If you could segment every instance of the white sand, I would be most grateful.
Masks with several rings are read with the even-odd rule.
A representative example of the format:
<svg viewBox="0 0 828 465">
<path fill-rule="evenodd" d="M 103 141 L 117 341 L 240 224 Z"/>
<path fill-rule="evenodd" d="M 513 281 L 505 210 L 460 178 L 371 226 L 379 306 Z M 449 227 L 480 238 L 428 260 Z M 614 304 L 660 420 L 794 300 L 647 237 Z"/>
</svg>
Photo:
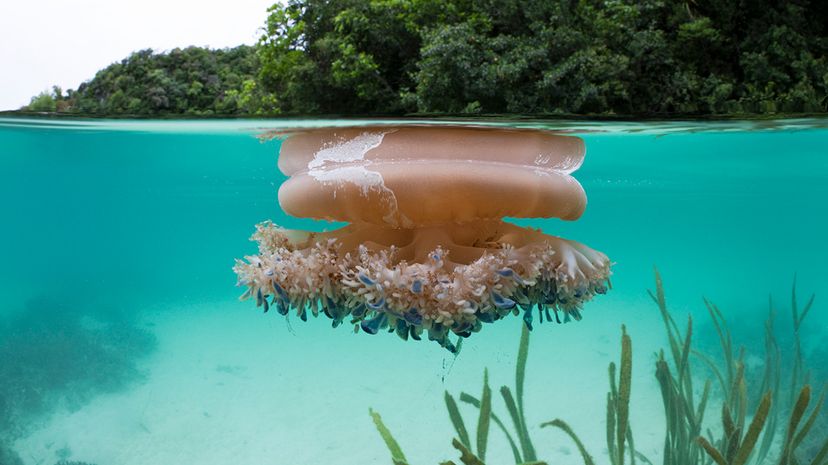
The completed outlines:
<svg viewBox="0 0 828 465">
<path fill-rule="evenodd" d="M 489 366 L 495 412 L 510 424 L 498 390 L 502 384 L 514 385 L 514 362 L 519 333 L 518 318 L 490 326 L 467 341 L 457 360 L 432 342 L 405 343 L 393 335 L 353 335 L 346 326 L 332 330 L 324 318 L 303 323 L 292 318 L 293 335 L 277 314 L 260 315 L 247 304 L 229 302 L 218 305 L 197 305 L 149 314 L 159 341 L 158 349 L 145 364 L 147 379 L 126 392 L 101 396 L 77 412 L 57 412 L 42 428 L 14 445 L 27 464 L 54 465 L 58 450 L 68 446 L 71 458 L 101 465 L 145 465 L 390 464 L 389 455 L 368 414 L 369 406 L 379 411 L 401 445 L 412 465 L 428 465 L 459 457 L 449 443 L 454 433 L 443 403 L 444 388 L 458 396 L 461 390 L 480 396 L 483 368 Z M 654 375 L 654 357 L 663 333 L 655 308 L 647 301 L 620 303 L 607 297 L 591 304 L 582 322 L 563 325 L 541 324 L 532 332 L 525 400 L 530 430 L 540 457 L 554 465 L 583 464 L 574 445 L 561 431 L 537 427 L 542 422 L 562 417 L 581 437 L 598 463 L 607 463 L 605 439 L 607 364 L 620 355 L 620 320 L 627 320 L 634 347 L 632 422 L 637 447 L 657 463 L 663 442 L 663 408 Z M 501 433 L 493 423 L 487 463 L 511 464 L 511 453 Z M 476 428 L 476 409 L 461 404 L 471 435 Z"/>
</svg>

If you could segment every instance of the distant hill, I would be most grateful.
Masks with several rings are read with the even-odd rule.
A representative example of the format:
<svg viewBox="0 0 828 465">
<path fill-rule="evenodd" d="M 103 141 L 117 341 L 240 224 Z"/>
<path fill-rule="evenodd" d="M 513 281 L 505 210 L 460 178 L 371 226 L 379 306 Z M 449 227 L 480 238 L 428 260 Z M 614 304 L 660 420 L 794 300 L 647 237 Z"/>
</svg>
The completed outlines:
<svg viewBox="0 0 828 465">
<path fill-rule="evenodd" d="M 24 110 L 76 113 L 90 115 L 233 115 L 255 113 L 262 104 L 252 101 L 251 97 L 255 91 L 259 63 L 255 48 L 250 46 L 240 46 L 235 48 L 214 50 L 199 47 L 177 48 L 167 52 L 157 53 L 150 49 L 134 52 L 130 56 L 99 71 L 94 78 L 80 85 L 78 89 L 65 92 L 56 87 L 35 97 Z"/>
</svg>

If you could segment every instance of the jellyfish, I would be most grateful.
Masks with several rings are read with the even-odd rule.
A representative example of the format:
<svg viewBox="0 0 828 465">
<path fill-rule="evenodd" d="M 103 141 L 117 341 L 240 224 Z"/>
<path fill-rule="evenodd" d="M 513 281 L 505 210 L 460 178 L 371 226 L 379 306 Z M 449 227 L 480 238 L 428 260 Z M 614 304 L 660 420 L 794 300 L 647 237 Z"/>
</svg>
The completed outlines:
<svg viewBox="0 0 828 465">
<path fill-rule="evenodd" d="M 604 294 L 610 285 L 610 261 L 607 256 L 582 244 L 508 222 L 504 218 L 557 218 L 576 221 L 586 208 L 586 193 L 571 174 L 581 166 L 586 149 L 581 138 L 539 130 L 452 126 L 408 125 L 310 129 L 289 134 L 282 142 L 277 166 L 289 178 L 280 186 L 278 197 L 281 208 L 292 216 L 349 223 L 342 228 L 325 232 L 287 230 L 268 221 L 257 225 L 252 239 L 258 243 L 259 253 L 235 262 L 238 284 L 246 289 L 241 299 L 252 299 L 267 312 L 271 307 L 283 315 L 295 314 L 302 320 L 322 314 L 330 319 L 334 328 L 346 322 L 364 333 L 393 332 L 405 340 L 429 339 L 454 352 L 460 340 L 509 315 L 520 316 L 530 330 L 535 319 L 560 322 L 581 319 L 582 305 L 596 294 Z"/>
</svg>

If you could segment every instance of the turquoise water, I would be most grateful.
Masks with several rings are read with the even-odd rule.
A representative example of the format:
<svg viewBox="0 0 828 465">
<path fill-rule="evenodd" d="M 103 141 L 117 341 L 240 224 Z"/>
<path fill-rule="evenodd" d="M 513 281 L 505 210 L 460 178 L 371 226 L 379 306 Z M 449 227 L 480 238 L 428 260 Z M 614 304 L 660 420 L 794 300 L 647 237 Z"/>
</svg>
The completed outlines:
<svg viewBox="0 0 828 465">
<path fill-rule="evenodd" d="M 333 225 L 288 217 L 278 207 L 276 192 L 285 178 L 275 167 L 280 143 L 254 137 L 271 128 L 364 123 L 341 121 L 77 122 L 0 118 L 0 193 L 3 223 L 0 234 L 0 431 L 0 462 L 54 465 L 60 458 L 98 464 L 173 464 L 390 463 L 390 457 L 368 414 L 369 406 L 380 412 L 413 465 L 458 458 L 450 442 L 455 433 L 443 404 L 443 391 L 480 393 L 484 366 L 489 368 L 495 412 L 508 419 L 497 389 L 513 382 L 520 319 L 506 320 L 467 340 L 457 357 L 431 343 L 404 342 L 390 335 L 355 335 L 345 327 L 331 329 L 328 320 L 291 321 L 239 301 L 232 261 L 256 250 L 248 239 L 256 223 L 268 219 L 289 228 L 320 230 Z M 613 259 L 612 291 L 586 305 L 583 322 L 539 325 L 532 334 L 525 391 L 528 423 L 541 459 L 558 464 L 583 463 L 574 445 L 559 431 L 538 426 L 556 417 L 567 420 L 599 463 L 607 463 L 605 436 L 607 363 L 619 360 L 620 325 L 625 324 L 634 344 L 631 419 L 637 447 L 655 463 L 662 463 L 664 412 L 654 372 L 655 352 L 667 344 L 658 310 L 646 293 L 654 287 L 653 266 L 661 271 L 672 312 L 681 326 L 693 314 L 695 346 L 719 358 L 718 343 L 702 300 L 704 296 L 720 306 L 738 344 L 747 346 L 746 365 L 758 374 L 764 362 L 763 327 L 772 295 L 780 344 L 785 357 L 791 353 L 790 295 L 795 275 L 802 306 L 812 292 L 817 296 L 800 334 L 813 386 L 828 382 L 828 287 L 828 204 L 828 120 L 804 120 L 763 123 L 630 123 L 500 122 L 490 124 L 561 128 L 583 137 L 587 148 L 586 163 L 574 174 L 587 192 L 589 204 L 580 221 L 524 220 L 516 222 L 588 244 Z M 510 463 L 512 453 L 499 431 L 492 429 L 487 463 Z M 467 427 L 476 429 L 476 409 L 463 404 Z M 828 421 L 823 416 L 813 434 L 828 438 Z M 708 426 L 716 431 L 720 414 L 712 407 Z M 711 375 L 699 367 L 700 382 Z"/>
</svg>

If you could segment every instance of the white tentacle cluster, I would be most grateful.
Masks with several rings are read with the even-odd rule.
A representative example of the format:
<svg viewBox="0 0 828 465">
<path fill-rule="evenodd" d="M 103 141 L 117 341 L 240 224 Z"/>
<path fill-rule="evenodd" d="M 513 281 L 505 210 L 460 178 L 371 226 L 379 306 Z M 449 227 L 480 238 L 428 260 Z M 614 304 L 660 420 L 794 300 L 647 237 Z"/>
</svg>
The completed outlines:
<svg viewBox="0 0 828 465">
<path fill-rule="evenodd" d="M 259 254 L 238 260 L 234 269 L 239 277 L 239 285 L 248 287 L 242 299 L 254 298 L 266 311 L 275 306 L 282 315 L 292 311 L 305 320 L 308 314 L 329 316 L 336 327 L 346 320 L 358 329 L 372 334 L 384 329 L 404 337 L 418 339 L 425 330 L 430 338 L 449 348 L 453 346 L 447 337 L 451 333 L 464 337 L 481 329 L 483 323 L 496 321 L 510 314 L 521 314 L 530 327 L 536 311 L 540 319 L 580 319 L 581 306 L 594 295 L 605 293 L 609 282 L 610 262 L 605 255 L 576 242 L 532 232 L 534 241 L 520 247 L 504 242 L 496 248 L 485 248 L 475 260 L 462 264 L 451 262 L 452 244 L 433 248 L 423 262 L 411 262 L 400 258 L 401 249 L 394 245 L 373 250 L 363 244 L 351 249 L 333 233 L 301 234 L 280 228 L 270 223 L 259 224 L 253 239 L 259 243 Z"/>
</svg>

